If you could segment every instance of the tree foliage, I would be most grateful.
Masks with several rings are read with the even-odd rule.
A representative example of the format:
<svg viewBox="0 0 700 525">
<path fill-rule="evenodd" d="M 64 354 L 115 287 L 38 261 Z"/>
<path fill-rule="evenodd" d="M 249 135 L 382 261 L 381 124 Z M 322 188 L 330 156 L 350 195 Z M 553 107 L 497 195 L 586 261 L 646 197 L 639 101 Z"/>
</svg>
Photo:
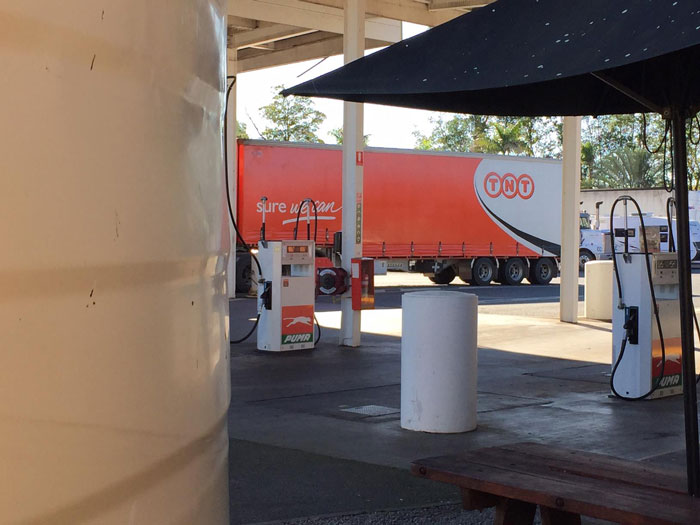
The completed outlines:
<svg viewBox="0 0 700 525">
<path fill-rule="evenodd" d="M 241 139 L 248 139 L 250 138 L 247 132 L 247 127 L 245 123 L 237 122 L 236 134 L 236 138 Z"/>
<path fill-rule="evenodd" d="M 413 133 L 416 140 L 416 149 L 431 150 L 466 152 L 471 151 L 475 141 L 483 136 L 488 126 L 488 117 L 472 115 L 455 115 L 448 119 L 440 117 L 430 119 L 433 129 L 430 135 L 426 136 L 417 131 Z"/>
<path fill-rule="evenodd" d="M 651 188 L 658 187 L 664 183 L 661 178 L 662 172 L 661 166 L 651 153 L 645 149 L 625 146 L 612 151 L 602 159 L 599 181 L 606 187 L 619 188 Z"/>
<path fill-rule="evenodd" d="M 582 118 L 581 188 L 639 188 L 658 187 L 671 183 L 671 145 L 666 123 L 658 114 L 646 115 L 610 115 Z M 414 132 L 416 149 L 520 155 L 561 158 L 562 150 L 562 120 L 555 118 L 527 117 L 492 117 L 469 115 L 440 116 L 431 120 L 434 129 L 428 134 Z M 688 173 L 690 189 L 700 189 L 700 119 L 688 120 Z"/>
<path fill-rule="evenodd" d="M 424 135 L 418 131 L 414 132 L 417 149 L 505 154 L 556 157 L 561 156 L 561 125 L 557 119 L 524 117 L 492 117 L 477 115 L 455 115 L 449 118 L 441 117 L 430 120 L 434 127 L 429 135 Z"/>
<path fill-rule="evenodd" d="M 659 115 L 653 114 L 647 115 L 636 114 L 632 115 L 607 115 L 596 117 L 585 117 L 582 122 L 581 184 L 583 188 L 646 188 L 663 186 L 665 177 L 668 183 L 671 177 L 670 136 L 666 134 L 666 124 Z M 689 158 L 689 179 L 697 185 L 698 172 L 691 167 L 691 158 Z M 665 152 L 663 147 L 665 138 L 669 139 Z"/>
<path fill-rule="evenodd" d="M 259 109 L 269 125 L 260 133 L 265 140 L 321 143 L 323 142 L 317 135 L 318 130 L 326 117 L 323 113 L 315 109 L 313 101 L 309 98 L 303 97 L 283 97 L 280 93 L 284 86 L 276 86 L 272 89 L 275 94 L 271 103 Z"/>
<path fill-rule="evenodd" d="M 477 139 L 474 144 L 477 151 L 495 154 L 508 154 L 515 155 L 524 154 L 527 148 L 527 145 L 523 135 L 523 125 L 519 120 L 514 122 L 495 122 L 492 124 L 491 133 L 488 133 Z"/>
<path fill-rule="evenodd" d="M 333 137 L 337 144 L 342 145 L 343 143 L 343 127 L 335 128 L 328 133 Z M 366 148 L 369 144 L 369 139 L 370 135 L 363 135 L 363 144 Z"/>
</svg>

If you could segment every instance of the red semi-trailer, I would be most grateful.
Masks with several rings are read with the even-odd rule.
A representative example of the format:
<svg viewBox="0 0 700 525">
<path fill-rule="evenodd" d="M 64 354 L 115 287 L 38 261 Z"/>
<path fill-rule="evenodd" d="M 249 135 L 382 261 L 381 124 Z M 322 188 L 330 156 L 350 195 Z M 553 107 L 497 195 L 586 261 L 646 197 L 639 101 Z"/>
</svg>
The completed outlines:
<svg viewBox="0 0 700 525">
<path fill-rule="evenodd" d="M 463 281 L 483 286 L 494 280 L 511 285 L 519 284 L 526 277 L 531 283 L 546 284 L 557 274 L 560 253 L 561 181 L 561 161 L 496 155 L 467 154 L 372 148 L 364 152 L 363 256 L 387 260 L 388 269 L 425 273 L 436 283 L 447 284 L 458 275 Z M 238 177 L 237 216 L 240 232 L 248 244 L 256 244 L 259 239 L 264 207 L 267 239 L 292 239 L 300 202 L 307 198 L 313 199 L 318 210 L 317 245 L 324 254 L 333 259 L 334 235 L 341 230 L 341 206 L 342 152 L 339 146 L 300 144 L 244 140 L 238 142 Z M 244 253 L 239 256 L 238 276 L 243 290 L 250 267 L 250 259 Z M 302 208 L 298 238 L 307 238 L 306 208 Z M 311 229 L 313 236 L 314 220 L 312 212 Z"/>
</svg>

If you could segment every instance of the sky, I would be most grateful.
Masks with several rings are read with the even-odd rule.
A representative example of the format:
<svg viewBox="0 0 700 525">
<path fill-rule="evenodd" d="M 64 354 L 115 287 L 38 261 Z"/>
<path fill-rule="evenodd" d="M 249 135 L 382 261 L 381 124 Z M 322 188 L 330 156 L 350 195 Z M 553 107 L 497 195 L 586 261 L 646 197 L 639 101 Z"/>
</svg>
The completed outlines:
<svg viewBox="0 0 700 525">
<path fill-rule="evenodd" d="M 237 77 L 237 120 L 246 125 L 248 135 L 252 138 L 261 138 L 255 129 L 256 125 L 262 132 L 266 124 L 260 113 L 259 108 L 270 103 L 275 92 L 273 88 L 280 84 L 289 87 L 313 78 L 342 66 L 343 62 L 342 56 L 330 57 L 319 64 L 319 60 L 310 61 L 250 72 L 242 73 Z M 416 142 L 413 132 L 417 130 L 424 134 L 429 134 L 432 128 L 429 119 L 441 115 L 434 112 L 365 104 L 365 135 L 369 135 L 369 145 L 377 147 L 413 148 Z M 330 130 L 342 127 L 342 101 L 317 98 L 314 101 L 316 109 L 324 113 L 327 117 L 318 134 L 325 143 L 335 143 L 335 139 L 329 135 Z M 403 37 L 407 38 L 426 30 L 423 26 L 403 22 Z"/>
</svg>

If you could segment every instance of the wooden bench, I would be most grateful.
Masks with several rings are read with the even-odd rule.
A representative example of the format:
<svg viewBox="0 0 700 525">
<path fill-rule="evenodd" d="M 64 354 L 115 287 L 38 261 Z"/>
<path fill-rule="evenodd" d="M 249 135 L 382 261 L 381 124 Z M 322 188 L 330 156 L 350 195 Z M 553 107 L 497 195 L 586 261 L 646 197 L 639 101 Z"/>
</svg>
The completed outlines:
<svg viewBox="0 0 700 525">
<path fill-rule="evenodd" d="M 531 525 L 538 505 L 544 525 L 579 525 L 583 515 L 619 523 L 639 525 L 646 524 L 700 524 L 700 501 L 687 495 L 687 485 L 684 473 L 608 456 L 530 443 L 522 443 L 513 445 L 479 449 L 460 455 L 423 459 L 412 463 L 412 473 L 421 477 L 460 486 L 464 509 L 472 510 L 496 507 L 494 523 L 498 525 Z"/>
</svg>

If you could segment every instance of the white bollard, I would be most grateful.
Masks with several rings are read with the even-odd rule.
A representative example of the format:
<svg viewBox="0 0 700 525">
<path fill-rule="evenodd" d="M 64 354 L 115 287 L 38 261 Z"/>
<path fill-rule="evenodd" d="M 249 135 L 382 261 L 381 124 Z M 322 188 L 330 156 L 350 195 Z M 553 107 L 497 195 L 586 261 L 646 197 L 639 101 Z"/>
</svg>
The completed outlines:
<svg viewBox="0 0 700 525">
<path fill-rule="evenodd" d="M 584 317 L 592 319 L 609 321 L 612 319 L 613 297 L 613 261 L 592 261 L 585 264 L 584 273 Z"/>
<path fill-rule="evenodd" d="M 476 295 L 458 292 L 428 291 L 403 294 L 402 300 L 401 395 L 401 427 L 410 430 L 437 433 L 454 433 L 475 430 L 477 425 L 477 327 L 478 299 Z"/>
</svg>

